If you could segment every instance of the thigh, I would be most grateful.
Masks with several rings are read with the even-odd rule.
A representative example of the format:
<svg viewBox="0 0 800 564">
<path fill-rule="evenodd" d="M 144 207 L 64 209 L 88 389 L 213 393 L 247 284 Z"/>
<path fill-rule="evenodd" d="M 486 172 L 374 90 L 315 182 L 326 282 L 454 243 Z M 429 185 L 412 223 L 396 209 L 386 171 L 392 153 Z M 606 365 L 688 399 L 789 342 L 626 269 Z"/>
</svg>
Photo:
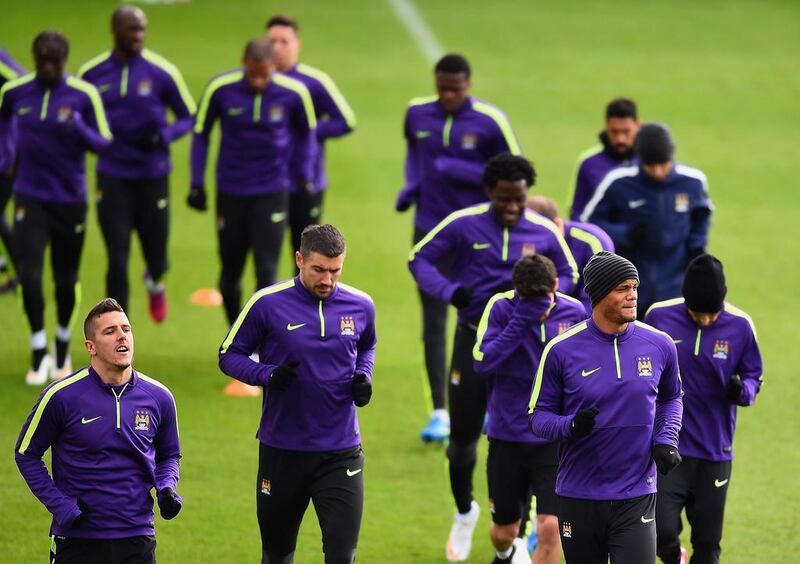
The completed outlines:
<svg viewBox="0 0 800 564">
<path fill-rule="evenodd" d="M 248 249 L 247 212 L 248 200 L 244 198 L 222 194 L 217 195 L 217 227 L 220 257 L 224 268 L 231 267 L 243 268 Z"/>
<path fill-rule="evenodd" d="M 681 513 L 689 498 L 690 481 L 694 470 L 694 459 L 684 458 L 682 463 L 665 476 L 661 474 L 658 475 L 658 489 L 656 503 L 656 519 L 657 535 L 661 544 L 665 543 L 670 538 L 676 538 L 682 530 Z"/>
<path fill-rule="evenodd" d="M 132 537 L 107 541 L 109 547 L 112 554 L 112 558 L 108 564 L 155 564 L 156 536 L 137 536 Z"/>
<path fill-rule="evenodd" d="M 85 236 L 87 206 L 83 204 L 73 204 L 69 205 L 61 205 L 49 208 L 51 220 L 51 262 L 56 274 L 63 273 L 77 273 L 80 262 Z"/>
<path fill-rule="evenodd" d="M 111 555 L 105 542 L 101 540 L 95 539 L 68 538 L 56 536 L 51 544 L 50 560 L 51 564 L 106 564 L 110 561 Z"/>
<path fill-rule="evenodd" d="M 287 196 L 285 192 L 253 198 L 248 213 L 248 227 L 249 241 L 256 257 L 262 260 L 274 257 L 279 255 L 286 226 Z"/>
<path fill-rule="evenodd" d="M 558 499 L 555 492 L 555 486 L 558 467 L 558 443 L 543 445 L 532 445 L 528 447 L 528 478 L 531 490 L 536 498 L 536 515 L 557 515 L 558 509 Z"/>
<path fill-rule="evenodd" d="M 487 473 L 488 491 L 493 522 L 498 525 L 508 525 L 516 522 L 521 519 L 524 507 L 526 503 L 529 486 L 528 475 L 524 468 L 522 452 L 519 444 L 490 438 L 487 460 Z"/>
<path fill-rule="evenodd" d="M 451 421 L 451 440 L 465 441 L 469 442 L 477 440 L 480 436 L 483 425 L 486 408 L 486 382 L 484 378 L 476 374 L 473 368 L 472 351 L 475 341 L 475 331 L 460 324 L 455 333 L 449 388 L 449 405 Z"/>
<path fill-rule="evenodd" d="M 655 519 L 656 497 L 654 493 L 634 499 L 615 503 L 608 529 L 608 536 L 607 541 L 611 564 L 656 564 L 656 526 Z"/>
<path fill-rule="evenodd" d="M 715 545 L 721 540 L 725 505 L 731 475 L 732 461 L 717 462 L 700 460 L 698 464 L 698 468 L 693 486 L 693 501 L 691 510 L 687 507 L 687 514 L 692 528 L 691 537 L 693 545 L 703 543 Z"/>
<path fill-rule="evenodd" d="M 558 521 L 562 547 L 566 564 L 608 564 L 608 552 L 605 541 L 605 531 L 607 524 L 607 513 L 604 506 L 605 502 L 559 497 Z"/>
<path fill-rule="evenodd" d="M 166 245 L 169 225 L 169 189 L 168 176 L 158 177 L 159 178 L 141 180 L 136 182 L 136 188 L 137 192 L 133 204 L 135 226 L 142 244 L 143 252 L 147 258 Z"/>
<path fill-rule="evenodd" d="M 14 242 L 17 261 L 17 267 L 23 277 L 29 272 L 36 271 L 40 273 L 43 265 L 45 250 L 49 242 L 49 229 L 47 215 L 42 204 L 36 200 L 20 195 L 15 195 L 14 232 Z"/>
<path fill-rule="evenodd" d="M 128 181 L 102 174 L 98 174 L 97 183 L 97 193 L 96 198 L 98 219 L 103 236 L 110 251 L 115 251 L 120 248 L 127 249 L 129 245 L 130 233 L 134 226 L 134 204 L 132 196 L 133 192 Z"/>
</svg>

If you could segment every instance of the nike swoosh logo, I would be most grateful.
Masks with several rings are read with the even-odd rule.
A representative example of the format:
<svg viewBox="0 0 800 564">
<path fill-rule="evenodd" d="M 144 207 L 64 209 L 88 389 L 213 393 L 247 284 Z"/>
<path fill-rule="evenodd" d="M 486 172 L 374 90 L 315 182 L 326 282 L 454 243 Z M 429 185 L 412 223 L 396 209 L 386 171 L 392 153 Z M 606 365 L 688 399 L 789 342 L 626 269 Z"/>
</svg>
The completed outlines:
<svg viewBox="0 0 800 564">
<path fill-rule="evenodd" d="M 270 219 L 272 223 L 278 223 L 282 221 L 286 218 L 286 213 L 284 212 L 275 212 L 271 214 Z"/>
<path fill-rule="evenodd" d="M 583 378 L 587 377 L 600 370 L 600 366 L 596 368 L 591 370 L 582 370 L 581 375 Z"/>
<path fill-rule="evenodd" d="M 472 244 L 472 248 L 476 250 L 483 250 L 491 247 L 491 243 L 479 243 L 475 242 Z"/>
<path fill-rule="evenodd" d="M 362 471 L 362 469 L 359 469 L 352 471 L 349 469 L 347 469 L 346 472 L 347 476 L 350 477 L 351 477 L 356 475 Z"/>
<path fill-rule="evenodd" d="M 306 325 L 308 323 L 303 323 L 294 325 L 290 324 L 287 324 L 287 329 L 288 331 L 292 331 L 300 328 Z"/>
<path fill-rule="evenodd" d="M 715 487 L 719 488 L 723 486 L 728 483 L 729 479 L 724 479 L 726 480 L 715 480 L 714 485 L 716 486 Z"/>
<path fill-rule="evenodd" d="M 88 419 L 84 417 L 81 419 L 81 423 L 84 424 L 88 424 L 92 422 L 97 420 L 102 417 L 102 416 L 103 415 Z"/>
<path fill-rule="evenodd" d="M 683 342 L 683 340 L 681 339 L 673 339 L 673 343 L 675 344 L 679 344 Z"/>
<path fill-rule="evenodd" d="M 641 522 L 645 524 L 652 522 L 656 519 L 654 518 L 645 518 L 643 515 L 641 518 Z"/>
<path fill-rule="evenodd" d="M 415 134 L 416 138 L 421 139 L 429 137 L 431 133 L 432 132 L 423 130 L 424 131 L 417 131 Z"/>
<path fill-rule="evenodd" d="M 637 200 L 629 201 L 628 204 L 630 209 L 635 209 L 640 207 L 646 204 L 648 200 L 642 199 L 641 200 Z"/>
</svg>

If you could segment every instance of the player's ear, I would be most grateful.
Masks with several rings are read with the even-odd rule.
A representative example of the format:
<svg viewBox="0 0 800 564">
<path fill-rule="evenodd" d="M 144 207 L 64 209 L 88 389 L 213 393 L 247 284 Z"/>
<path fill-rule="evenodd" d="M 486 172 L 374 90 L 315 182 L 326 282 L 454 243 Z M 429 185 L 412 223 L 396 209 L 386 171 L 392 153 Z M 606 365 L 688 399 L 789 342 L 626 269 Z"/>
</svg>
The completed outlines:
<svg viewBox="0 0 800 564">
<path fill-rule="evenodd" d="M 301 269 L 303 265 L 303 259 L 302 255 L 300 251 L 296 251 L 295 254 L 295 259 L 296 265 L 298 269 Z"/>
<path fill-rule="evenodd" d="M 93 341 L 87 339 L 84 342 L 85 347 L 90 356 L 94 356 L 97 354 Z"/>
</svg>

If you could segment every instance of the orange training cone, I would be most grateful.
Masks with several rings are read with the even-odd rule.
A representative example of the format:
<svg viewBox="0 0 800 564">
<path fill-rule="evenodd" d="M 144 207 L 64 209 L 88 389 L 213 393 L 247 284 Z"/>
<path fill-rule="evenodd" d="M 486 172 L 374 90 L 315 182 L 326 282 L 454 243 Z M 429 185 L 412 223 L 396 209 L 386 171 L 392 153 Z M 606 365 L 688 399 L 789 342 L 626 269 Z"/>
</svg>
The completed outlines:
<svg viewBox="0 0 800 564">
<path fill-rule="evenodd" d="M 224 395 L 235 397 L 256 397 L 260 395 L 261 391 L 260 387 L 248 385 L 238 380 L 234 379 L 224 388 Z"/>
</svg>

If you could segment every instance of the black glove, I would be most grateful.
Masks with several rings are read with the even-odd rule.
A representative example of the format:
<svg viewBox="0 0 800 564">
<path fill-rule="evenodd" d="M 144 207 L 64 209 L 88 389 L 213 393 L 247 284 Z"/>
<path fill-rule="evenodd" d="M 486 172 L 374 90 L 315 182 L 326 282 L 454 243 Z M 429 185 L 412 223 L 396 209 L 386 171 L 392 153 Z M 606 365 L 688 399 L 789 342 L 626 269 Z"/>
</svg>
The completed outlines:
<svg viewBox="0 0 800 564">
<path fill-rule="evenodd" d="M 646 223 L 641 223 L 633 226 L 629 228 L 628 233 L 628 237 L 631 247 L 638 247 L 642 246 L 646 243 L 647 237 L 648 227 Z"/>
<path fill-rule="evenodd" d="M 469 305 L 472 296 L 472 292 L 470 289 L 459 286 L 452 295 L 451 300 L 451 304 L 460 309 Z"/>
<path fill-rule="evenodd" d="M 676 447 L 664 444 L 656 444 L 652 450 L 652 457 L 656 464 L 658 472 L 665 475 L 669 473 L 673 469 L 679 465 L 682 459 Z"/>
<path fill-rule="evenodd" d="M 165 487 L 158 491 L 157 496 L 157 500 L 161 517 L 168 521 L 178 515 L 182 507 L 182 499 L 172 487 Z"/>
<path fill-rule="evenodd" d="M 363 407 L 369 403 L 372 393 L 372 385 L 365 373 L 356 373 L 352 381 L 352 395 L 354 404 L 358 407 Z"/>
<path fill-rule="evenodd" d="M 187 202 L 188 206 L 199 211 L 207 211 L 207 206 L 206 193 L 204 185 L 200 184 L 201 185 L 192 185 L 187 198 Z"/>
<path fill-rule="evenodd" d="M 741 378 L 738 374 L 734 374 L 728 382 L 725 389 L 725 394 L 728 399 L 733 403 L 737 403 L 740 397 L 744 387 Z"/>
<path fill-rule="evenodd" d="M 595 418 L 599 414 L 599 410 L 595 407 L 578 411 L 573 418 L 570 425 L 570 434 L 576 438 L 580 438 L 588 436 L 592 431 L 596 423 Z"/>
<path fill-rule="evenodd" d="M 76 504 L 81 513 L 67 526 L 70 527 L 76 527 L 80 526 L 87 516 L 89 512 L 89 507 L 82 499 L 76 499 Z"/>
<path fill-rule="evenodd" d="M 149 129 L 144 131 L 134 140 L 133 145 L 140 151 L 146 153 L 150 153 L 154 151 L 158 148 L 163 145 L 163 139 L 160 133 L 157 129 Z"/>
<path fill-rule="evenodd" d="M 297 378 L 297 374 L 295 370 L 300 364 L 298 361 L 291 361 L 280 366 L 274 370 L 269 379 L 268 385 L 270 389 L 279 390 L 284 390 Z"/>
</svg>

